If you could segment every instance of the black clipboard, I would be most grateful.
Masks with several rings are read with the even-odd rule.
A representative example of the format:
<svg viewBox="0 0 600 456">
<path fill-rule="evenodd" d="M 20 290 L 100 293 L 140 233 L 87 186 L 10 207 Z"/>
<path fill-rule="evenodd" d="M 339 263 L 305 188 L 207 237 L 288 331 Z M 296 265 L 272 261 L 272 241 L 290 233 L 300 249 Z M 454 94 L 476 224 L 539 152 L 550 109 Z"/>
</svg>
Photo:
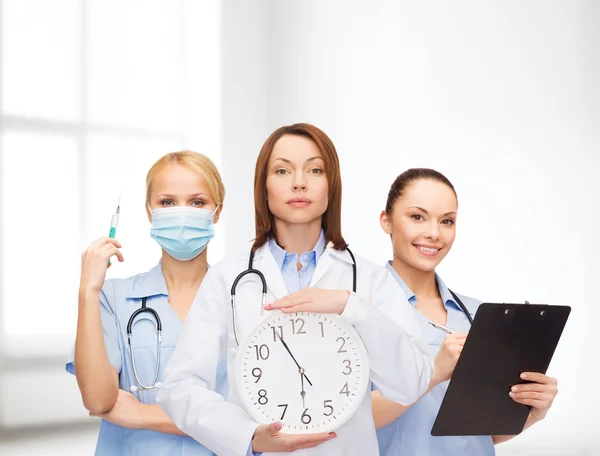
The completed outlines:
<svg viewBox="0 0 600 456">
<path fill-rule="evenodd" d="M 526 371 L 546 373 L 570 313 L 572 307 L 534 304 L 511 304 L 483 303 L 479 307 L 431 432 L 432 436 L 489 435 L 516 435 L 522 431 L 530 410 L 528 406 L 514 402 L 509 393 L 511 386 L 524 382 L 519 375 Z"/>
</svg>

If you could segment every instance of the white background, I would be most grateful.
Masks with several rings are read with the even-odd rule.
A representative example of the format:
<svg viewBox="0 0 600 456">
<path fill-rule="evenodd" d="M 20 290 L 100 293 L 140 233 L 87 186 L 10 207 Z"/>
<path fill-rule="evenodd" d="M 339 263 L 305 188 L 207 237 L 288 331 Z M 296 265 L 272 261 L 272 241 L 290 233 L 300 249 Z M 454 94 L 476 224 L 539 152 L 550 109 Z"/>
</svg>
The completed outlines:
<svg viewBox="0 0 600 456">
<path fill-rule="evenodd" d="M 243 248 L 253 237 L 252 185 L 255 159 L 265 138 L 279 125 L 310 121 L 330 135 L 340 154 L 344 184 L 343 232 L 355 251 L 381 264 L 391 257 L 390 245 L 377 220 L 394 177 L 409 167 L 432 167 L 448 175 L 459 195 L 458 237 L 453 250 L 438 272 L 457 291 L 487 301 L 524 301 L 572 305 L 573 312 L 548 373 L 559 378 L 559 394 L 548 418 L 512 442 L 498 447 L 498 454 L 600 455 L 595 433 L 600 425 L 600 399 L 596 383 L 600 353 L 593 336 L 600 316 L 595 300 L 597 278 L 600 139 L 600 4 L 592 0 L 413 2 L 354 1 L 153 2 L 131 1 L 93 3 L 75 0 L 56 2 L 2 0 L 1 128 L 2 180 L 2 300 L 0 304 L 5 362 L 1 416 L 5 426 L 30 426 L 85 418 L 70 378 L 60 370 L 75 327 L 79 253 L 92 238 L 105 234 L 120 189 L 123 193 L 120 232 L 128 261 L 110 274 L 126 276 L 154 265 L 159 251 L 149 238 L 143 209 L 144 175 L 155 158 L 174 149 L 188 148 L 209 154 L 220 165 L 227 188 L 223 222 L 211 247 L 212 261 Z M 13 395 L 10 386 L 24 377 L 34 383 L 52 378 L 54 387 L 28 394 L 40 402 L 50 393 L 65 399 L 40 413 Z M 49 165 L 60 167 L 60 175 L 48 172 Z M 16 355 L 26 350 L 29 362 Z"/>
</svg>

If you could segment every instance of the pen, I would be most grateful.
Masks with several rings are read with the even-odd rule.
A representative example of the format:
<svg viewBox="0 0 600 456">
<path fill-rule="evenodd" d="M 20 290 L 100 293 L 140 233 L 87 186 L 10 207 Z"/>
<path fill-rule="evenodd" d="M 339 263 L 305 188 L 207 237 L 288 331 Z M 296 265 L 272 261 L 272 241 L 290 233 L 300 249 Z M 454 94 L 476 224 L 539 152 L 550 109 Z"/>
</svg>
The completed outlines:
<svg viewBox="0 0 600 456">
<path fill-rule="evenodd" d="M 438 329 L 448 334 L 452 334 L 456 332 L 452 330 L 444 326 L 443 326 L 431 321 L 429 321 L 430 324 L 437 329 Z"/>
</svg>

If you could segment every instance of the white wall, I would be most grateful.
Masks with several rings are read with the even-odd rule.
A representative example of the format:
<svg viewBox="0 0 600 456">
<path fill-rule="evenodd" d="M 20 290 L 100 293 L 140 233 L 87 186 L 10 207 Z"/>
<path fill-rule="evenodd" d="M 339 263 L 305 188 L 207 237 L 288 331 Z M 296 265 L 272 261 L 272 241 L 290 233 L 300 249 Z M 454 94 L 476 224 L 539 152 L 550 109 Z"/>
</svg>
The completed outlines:
<svg viewBox="0 0 600 456">
<path fill-rule="evenodd" d="M 585 74 L 585 90 L 584 95 L 589 116 L 589 155 L 590 161 L 585 178 L 581 180 L 576 180 L 575 185 L 583 185 L 589 198 L 581 217 L 585 218 L 583 236 L 587 262 L 586 286 L 584 290 L 585 301 L 589 309 L 589 317 L 584 333 L 584 351 L 586 359 L 580 382 L 582 401 L 586 409 L 583 416 L 589 419 L 588 430 L 589 439 L 595 439 L 594 450 L 599 451 L 598 434 L 592 434 L 591 429 L 595 426 L 596 433 L 600 422 L 600 391 L 596 388 L 589 388 L 589 380 L 600 378 L 600 349 L 597 336 L 597 323 L 600 319 L 600 307 L 598 303 L 598 277 L 600 273 L 600 267 L 597 260 L 600 253 L 600 244 L 598 240 L 598 199 L 600 195 L 600 180 L 597 175 L 600 169 L 600 29 L 600 2 L 588 0 L 582 25 L 581 34 L 583 43 L 582 52 L 585 56 L 582 63 L 582 70 Z"/>
<path fill-rule="evenodd" d="M 225 225 L 225 254 L 230 255 L 244 247 L 254 236 L 254 226 L 250 221 L 254 219 L 253 196 L 253 186 L 254 168 L 258 151 L 270 132 L 268 120 L 270 110 L 269 73 L 271 68 L 268 64 L 270 32 L 269 25 L 269 2 L 259 5 L 255 2 L 241 2 L 225 0 L 222 4 L 222 129 L 223 133 L 222 148 L 222 172 L 227 194 L 224 206 L 223 218 Z"/>
<path fill-rule="evenodd" d="M 408 167 L 432 167 L 446 173 L 458 190 L 460 205 L 457 243 L 440 271 L 453 289 L 489 301 L 524 301 L 572 305 L 572 315 L 548 373 L 559 377 L 560 393 L 548 418 L 513 443 L 500 447 L 499 454 L 582 454 L 591 447 L 598 421 L 599 396 L 586 380 L 600 353 L 592 341 L 592 317 L 600 317 L 592 296 L 594 252 L 599 251 L 596 233 L 599 159 L 598 108 L 600 38 L 597 29 L 600 17 L 597 1 L 410 2 L 316 1 L 264 3 L 267 15 L 249 25 L 241 20 L 246 12 L 235 11 L 239 34 L 225 51 L 242 72 L 230 74 L 224 91 L 225 113 L 225 161 L 230 207 L 236 204 L 235 224 L 228 223 L 227 250 L 238 250 L 252 234 L 252 178 L 254 161 L 265 137 L 280 125 L 303 121 L 314 123 L 331 136 L 340 153 L 344 182 L 344 235 L 356 251 L 382 264 L 390 255 L 389 241 L 379 228 L 378 216 L 393 178 Z M 240 90 L 252 75 L 266 75 L 254 91 Z M 268 31 L 250 43 L 245 33 L 257 24 Z M 241 118 L 251 106 L 257 106 L 253 118 Z"/>
<path fill-rule="evenodd" d="M 74 341 L 77 316 L 77 293 L 81 252 L 94 239 L 108 233 L 110 219 L 121 193 L 121 214 L 116 236 L 123 245 L 124 263 L 113 262 L 107 277 L 127 277 L 155 266 L 160 256 L 160 247 L 150 238 L 144 203 L 144 178 L 153 161 L 167 152 L 186 148 L 205 153 L 221 166 L 220 55 L 221 48 L 220 3 L 183 0 L 176 2 L 63 0 L 59 4 L 36 0 L 0 0 L 0 174 L 0 430 L 50 425 L 90 419 L 82 404 L 76 381 L 64 368 Z M 224 249 L 223 224 L 218 224 L 208 255 L 212 264 L 222 258 Z M 40 220 L 53 220 L 58 219 L 40 231 Z M 63 170 L 59 178 L 47 169 L 54 167 Z M 38 166 L 23 166 L 23 157 Z"/>
</svg>

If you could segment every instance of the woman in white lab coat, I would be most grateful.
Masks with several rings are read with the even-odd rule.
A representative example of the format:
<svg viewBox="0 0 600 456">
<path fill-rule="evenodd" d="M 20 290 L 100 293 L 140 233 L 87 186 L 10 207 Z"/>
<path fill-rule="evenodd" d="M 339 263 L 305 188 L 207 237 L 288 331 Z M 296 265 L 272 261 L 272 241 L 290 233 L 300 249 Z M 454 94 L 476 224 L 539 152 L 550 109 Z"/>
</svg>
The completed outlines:
<svg viewBox="0 0 600 456">
<path fill-rule="evenodd" d="M 343 320 L 354 326 L 364 342 L 370 361 L 371 379 L 388 399 L 403 404 L 411 404 L 426 390 L 432 371 L 432 360 L 406 297 L 386 270 L 357 256 L 357 292 L 348 291 L 352 285 L 352 260 L 341 232 L 341 182 L 338 158 L 333 143 L 320 129 L 308 124 L 296 124 L 276 130 L 266 141 L 257 160 L 254 183 L 256 236 L 252 249 L 255 253 L 253 266 L 264 274 L 268 286 L 266 311 L 281 309 L 284 313 L 307 312 L 340 314 Z M 248 267 L 249 252 L 242 257 L 220 263 L 209 270 L 200 288 L 166 372 L 166 377 L 158 395 L 158 402 L 178 427 L 220 456 L 286 453 L 309 455 L 373 456 L 379 453 L 372 415 L 370 393 L 365 395 L 356 413 L 334 433 L 292 435 L 280 433 L 281 423 L 257 424 L 240 404 L 234 373 L 237 338 L 242 342 L 263 317 L 255 304 L 260 293 L 260 280 L 252 273 L 238 283 L 236 295 L 236 335 L 233 331 L 232 312 L 229 297 L 232 284 L 237 275 Z M 215 392 L 217 366 L 222 351 L 227 351 L 229 387 L 228 401 Z"/>
</svg>

